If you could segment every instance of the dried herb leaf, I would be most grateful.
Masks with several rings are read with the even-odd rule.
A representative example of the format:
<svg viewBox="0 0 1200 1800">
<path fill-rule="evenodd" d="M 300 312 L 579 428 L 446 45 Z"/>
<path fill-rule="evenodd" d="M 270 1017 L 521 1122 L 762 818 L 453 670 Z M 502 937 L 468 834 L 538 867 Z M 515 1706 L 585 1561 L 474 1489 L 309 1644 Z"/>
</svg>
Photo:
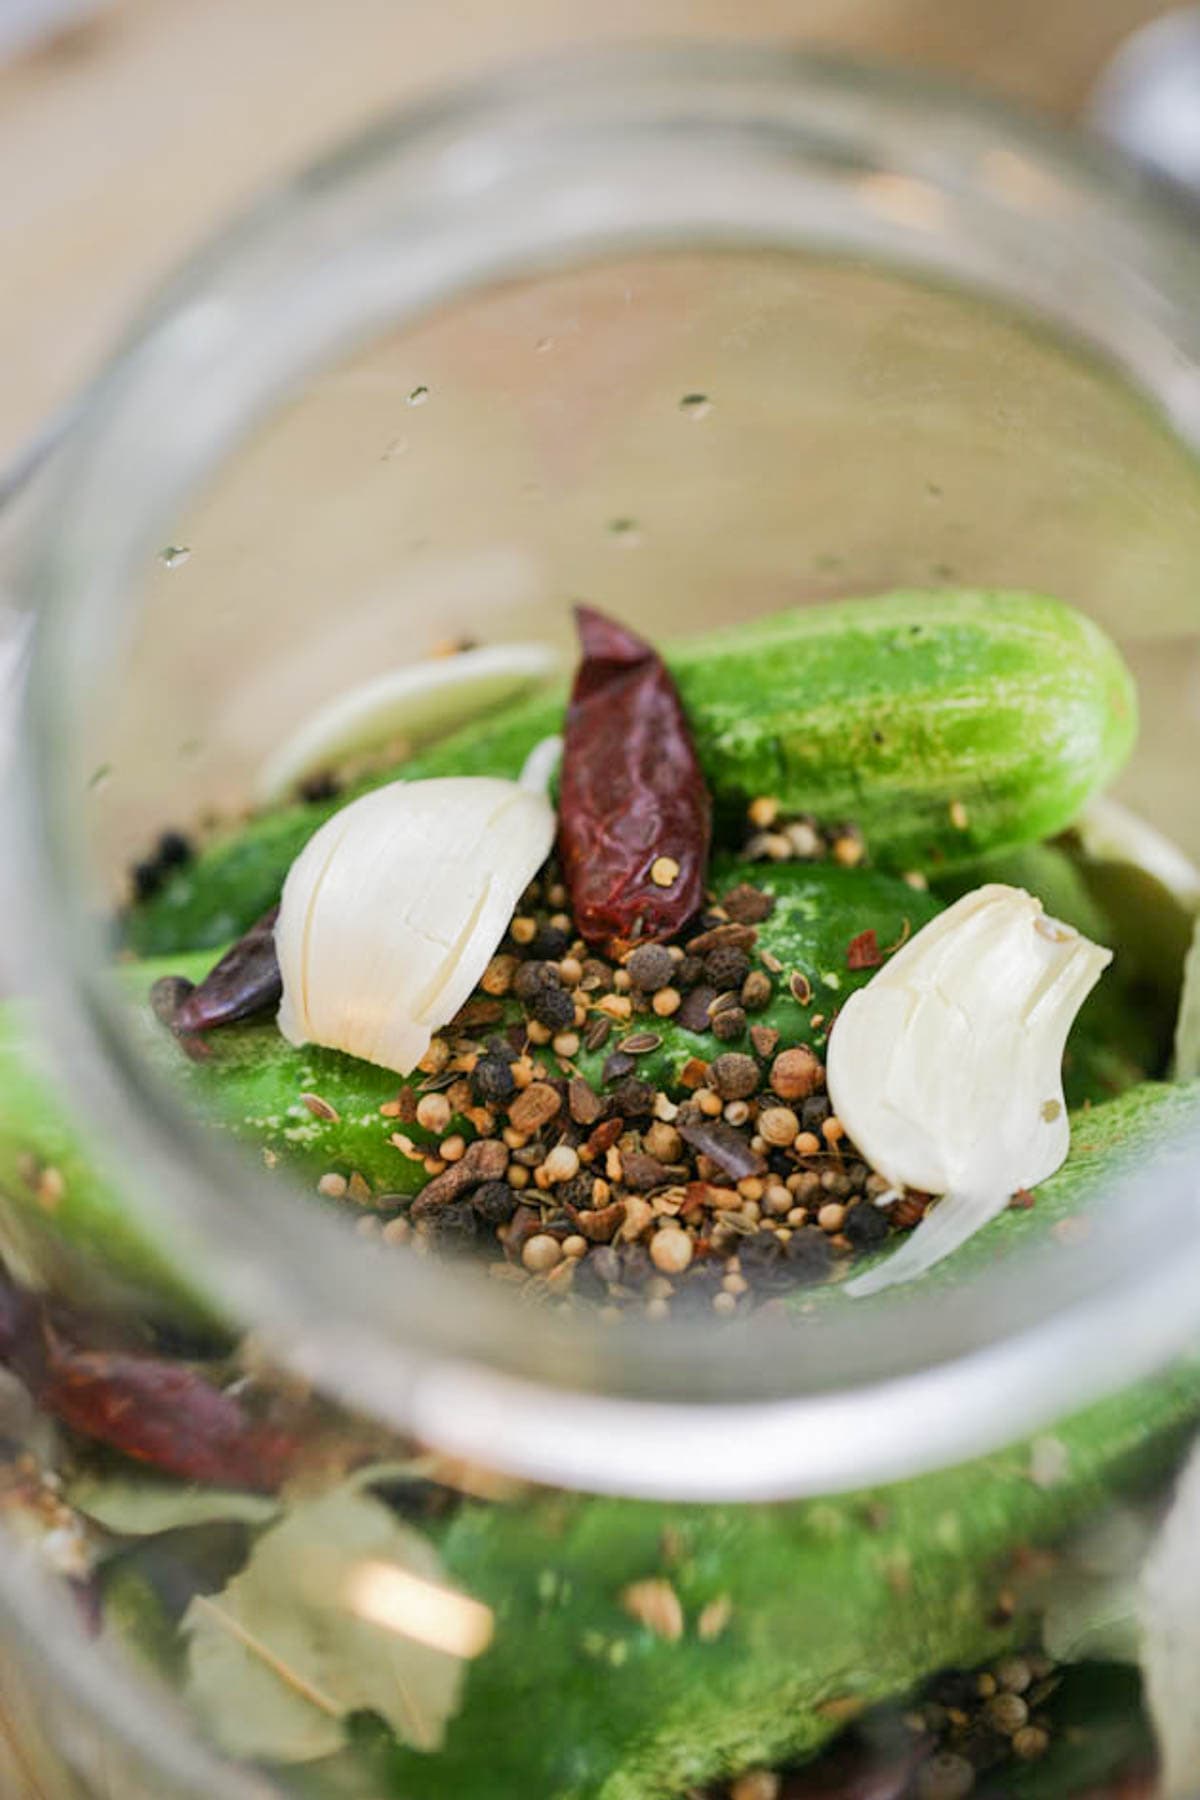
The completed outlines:
<svg viewBox="0 0 1200 1800">
<path fill-rule="evenodd" d="M 348 1584 L 365 1563 L 383 1563 L 437 1584 L 444 1580 L 436 1550 L 422 1535 L 352 1483 L 315 1500 L 300 1503 L 259 1539 L 246 1566 L 217 1597 L 196 1596 L 182 1622 L 189 1639 L 187 1691 L 220 1746 L 232 1755 L 298 1763 L 334 1754 L 345 1742 L 345 1721 L 354 1711 L 380 1714 L 402 1740 L 423 1751 L 436 1750 L 460 1701 L 463 1660 L 357 1616 L 347 1604 Z"/>
<path fill-rule="evenodd" d="M 279 1501 L 253 1493 L 192 1487 L 135 1475 L 108 1478 L 84 1476 L 72 1484 L 65 1495 L 70 1505 L 109 1532 L 120 1536 L 139 1537 L 226 1521 L 265 1525 L 279 1515 Z"/>
</svg>

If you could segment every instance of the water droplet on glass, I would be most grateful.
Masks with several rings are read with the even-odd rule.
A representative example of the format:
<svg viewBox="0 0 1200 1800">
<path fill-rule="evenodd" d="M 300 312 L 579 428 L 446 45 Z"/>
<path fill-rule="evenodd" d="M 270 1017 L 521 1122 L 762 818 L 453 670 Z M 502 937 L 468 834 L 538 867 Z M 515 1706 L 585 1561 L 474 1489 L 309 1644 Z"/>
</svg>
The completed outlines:
<svg viewBox="0 0 1200 1800">
<path fill-rule="evenodd" d="M 943 488 L 937 483 L 933 481 L 927 481 L 926 486 L 926 494 L 929 499 L 936 500 L 943 498 Z"/>
<path fill-rule="evenodd" d="M 178 748 L 178 755 L 182 758 L 192 758 L 202 753 L 204 747 L 202 738 L 191 737 L 182 741 Z"/>
<path fill-rule="evenodd" d="M 158 559 L 166 568 L 175 568 L 188 561 L 192 553 L 191 547 L 187 546 L 168 545 L 158 552 Z"/>
<path fill-rule="evenodd" d="M 391 442 L 384 451 L 382 460 L 393 460 L 407 453 L 409 448 L 409 443 L 407 439 L 398 437 Z"/>
<path fill-rule="evenodd" d="M 613 538 L 624 548 L 634 548 L 641 544 L 642 540 L 641 528 L 635 519 L 622 517 L 611 520 L 608 529 Z"/>
<path fill-rule="evenodd" d="M 541 353 L 547 352 L 553 348 L 555 343 L 553 336 L 546 336 L 537 340 L 535 347 L 536 352 Z"/>
<path fill-rule="evenodd" d="M 108 785 L 112 778 L 113 768 L 110 763 L 105 763 L 98 766 L 93 772 L 88 780 L 87 787 L 89 792 L 99 792 Z"/>
<path fill-rule="evenodd" d="M 418 385 L 406 396 L 406 403 L 411 407 L 416 407 L 425 404 L 429 398 L 429 388 L 425 385 Z"/>
<path fill-rule="evenodd" d="M 702 393 L 690 393 L 683 396 L 679 402 L 679 410 L 687 416 L 697 420 L 705 417 L 712 411 L 712 403 L 708 396 Z"/>
</svg>

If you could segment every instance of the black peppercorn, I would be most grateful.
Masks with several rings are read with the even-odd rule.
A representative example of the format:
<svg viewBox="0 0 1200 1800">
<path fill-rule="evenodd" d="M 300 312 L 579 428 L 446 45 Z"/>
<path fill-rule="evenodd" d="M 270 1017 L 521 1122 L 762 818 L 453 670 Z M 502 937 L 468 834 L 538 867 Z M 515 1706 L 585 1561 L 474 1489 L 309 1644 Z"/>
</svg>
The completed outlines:
<svg viewBox="0 0 1200 1800">
<path fill-rule="evenodd" d="M 494 1227 L 508 1223 L 515 1212 L 518 1203 L 515 1192 L 506 1181 L 490 1181 L 480 1185 L 472 1195 L 471 1204 L 478 1217 L 486 1224 Z"/>
<path fill-rule="evenodd" d="M 802 1129 L 819 1135 L 821 1127 L 831 1115 L 832 1108 L 828 1098 L 823 1094 L 816 1094 L 803 1101 L 801 1109 L 801 1121 Z"/>
<path fill-rule="evenodd" d="M 477 1242 L 479 1221 L 471 1200 L 459 1199 L 445 1204 L 430 1214 L 425 1225 L 426 1234 L 437 1250 L 445 1254 L 456 1254 L 473 1248 Z"/>
<path fill-rule="evenodd" d="M 570 994 L 560 986 L 543 986 L 527 1004 L 531 1017 L 544 1026 L 556 1032 L 573 1025 L 575 1017 L 575 1004 Z"/>
<path fill-rule="evenodd" d="M 833 1256 L 826 1234 L 817 1226 L 805 1226 L 793 1232 L 785 1247 L 784 1253 L 790 1277 L 793 1281 L 803 1285 L 819 1281 L 827 1275 L 832 1264 Z"/>
<path fill-rule="evenodd" d="M 864 1250 L 881 1243 L 889 1234 L 890 1227 L 885 1211 L 868 1202 L 863 1202 L 853 1207 L 847 1214 L 842 1229 L 856 1250 Z"/>
<path fill-rule="evenodd" d="M 571 940 L 569 934 L 560 928 L 543 922 L 537 929 L 535 935 L 528 948 L 528 952 L 531 957 L 557 963 L 567 955 Z"/>
<path fill-rule="evenodd" d="M 538 994 L 548 988 L 561 989 L 561 977 L 556 967 L 544 960 L 531 960 L 520 963 L 513 976 L 513 991 L 524 1004 L 531 1004 Z"/>
<path fill-rule="evenodd" d="M 160 869 L 164 870 L 185 865 L 192 860 L 194 853 L 193 847 L 189 839 L 178 830 L 166 830 L 160 837 L 157 850 L 157 858 Z"/>
<path fill-rule="evenodd" d="M 163 874 L 157 860 L 147 859 L 134 865 L 131 872 L 132 883 L 136 900 L 143 901 L 150 899 L 161 887 Z"/>
<path fill-rule="evenodd" d="M 636 1076 L 630 1075 L 618 1082 L 612 1093 L 612 1104 L 614 1112 L 625 1118 L 635 1118 L 647 1116 L 652 1112 L 656 1096 L 655 1085 Z"/>
<path fill-rule="evenodd" d="M 504 1104 L 511 1099 L 517 1089 L 509 1062 L 501 1056 L 489 1053 L 479 1058 L 470 1077 L 470 1086 L 475 1100 L 482 1105 Z"/>
</svg>

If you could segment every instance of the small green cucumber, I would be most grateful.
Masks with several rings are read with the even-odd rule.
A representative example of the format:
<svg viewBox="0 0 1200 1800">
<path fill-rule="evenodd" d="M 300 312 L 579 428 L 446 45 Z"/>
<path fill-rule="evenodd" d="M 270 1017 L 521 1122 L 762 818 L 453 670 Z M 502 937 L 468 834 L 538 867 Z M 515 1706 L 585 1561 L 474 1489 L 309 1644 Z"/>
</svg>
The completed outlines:
<svg viewBox="0 0 1200 1800">
<path fill-rule="evenodd" d="M 169 972 L 199 978 L 211 963 L 211 951 L 123 967 L 113 977 L 134 1004 L 144 1052 L 214 1124 L 260 1152 L 273 1168 L 313 1189 L 323 1174 L 361 1175 L 375 1192 L 413 1196 L 427 1180 L 420 1154 L 408 1155 L 391 1140 L 399 1132 L 419 1153 L 433 1149 L 434 1134 L 380 1113 L 405 1085 L 421 1085 L 337 1051 L 288 1045 L 269 1019 L 210 1033 L 210 1057 L 192 1062 L 144 1002 L 155 977 Z M 72 1286 L 66 1252 L 83 1252 L 111 1268 L 177 1298 L 184 1289 L 164 1250 L 153 1251 L 111 1183 L 97 1173 L 71 1117 L 38 1069 L 24 1009 L 0 1008 L 0 1239 L 57 1286 Z M 759 928 L 758 946 L 782 965 L 770 1004 L 751 1021 L 778 1031 L 780 1047 L 808 1042 L 821 1051 L 836 1008 L 872 974 L 846 968 L 848 944 L 869 929 L 885 949 L 935 916 L 941 901 L 881 872 L 824 865 L 743 865 L 720 858 L 712 871 L 717 894 L 747 878 L 775 893 L 775 911 Z M 603 1049 L 581 1052 L 575 1066 L 599 1087 L 606 1058 L 627 1033 L 659 1040 L 636 1059 L 640 1076 L 674 1090 L 689 1059 L 709 1060 L 722 1049 L 749 1049 L 748 1033 L 728 1044 L 687 1029 L 674 1018 L 617 1026 Z M 1074 1102 L 1104 1097 L 1129 1021 L 1103 1019 L 1107 1037 L 1076 1031 L 1070 1041 Z M 482 1038 L 520 1017 L 516 1005 L 505 1003 L 498 1019 L 479 1025 Z M 557 1061 L 539 1050 L 535 1058 L 557 1075 Z M 469 1122 L 457 1117 L 449 1128 L 473 1135 Z M 54 1168 L 50 1199 L 39 1171 Z M 992 1228 L 988 1241 L 1004 1235 L 1004 1220 Z M 1138 1074 L 1134 1065 L 1121 1062 L 1123 1078 Z"/>
<path fill-rule="evenodd" d="M 879 1491 L 808 1503 L 730 1507 L 665 1505 L 545 1494 L 505 1508 L 470 1503 L 454 1518 L 439 1546 L 450 1577 L 497 1611 L 495 1647 L 469 1669 L 465 1700 L 439 1756 L 422 1756 L 397 1745 L 383 1766 L 380 1790 L 410 1800 L 525 1800 L 670 1800 L 744 1771 L 812 1754 L 863 1706 L 901 1697 L 941 1667 L 969 1667 L 1028 1643 L 1037 1631 L 1034 1611 L 996 1612 L 1015 1555 L 1059 1542 L 1069 1531 L 1127 1495 L 1146 1493 L 1167 1480 L 1200 1414 L 1200 1372 L 1193 1364 L 1089 1409 L 1053 1430 L 1064 1479 L 1049 1485 L 1035 1481 L 1030 1443 Z M 627 1585 L 655 1578 L 671 1585 L 685 1621 L 677 1641 L 633 1622 L 620 1602 Z M 728 1622 L 712 1636 L 701 1621 L 718 1606 Z"/>
<path fill-rule="evenodd" d="M 785 810 L 811 813 L 829 824 L 852 820 L 863 830 L 875 863 L 891 870 L 950 869 L 993 851 L 1038 840 L 1069 825 L 1087 798 L 1107 783 L 1131 750 L 1136 730 L 1136 697 L 1130 674 L 1112 643 L 1088 618 L 1060 602 L 1026 593 L 904 591 L 882 597 L 792 610 L 686 642 L 668 652 L 713 795 L 719 839 L 733 847 L 744 832 L 747 803 L 757 795 L 774 795 Z M 341 801 L 273 810 L 218 840 L 125 918 L 126 942 L 142 956 L 220 944 L 236 936 L 277 899 L 286 871 L 308 838 Z M 533 744 L 562 725 L 563 692 L 549 690 L 453 735 L 413 760 L 375 775 L 366 787 L 398 775 L 516 774 Z"/>
</svg>

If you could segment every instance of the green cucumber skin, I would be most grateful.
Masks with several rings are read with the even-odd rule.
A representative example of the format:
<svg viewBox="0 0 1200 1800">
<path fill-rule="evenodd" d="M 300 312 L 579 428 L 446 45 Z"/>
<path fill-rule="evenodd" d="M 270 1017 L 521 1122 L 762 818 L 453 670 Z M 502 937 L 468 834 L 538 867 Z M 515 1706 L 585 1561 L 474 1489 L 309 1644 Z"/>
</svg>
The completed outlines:
<svg viewBox="0 0 1200 1800">
<path fill-rule="evenodd" d="M 377 1194 L 414 1195 L 428 1179 L 421 1161 L 407 1156 L 390 1141 L 396 1131 L 432 1150 L 435 1138 L 415 1124 L 401 1126 L 378 1110 L 405 1085 L 397 1075 L 334 1051 L 287 1045 L 270 1020 L 211 1033 L 211 1059 L 192 1063 L 144 1002 L 152 981 L 161 973 L 204 974 L 213 953 L 204 950 L 158 963 L 125 965 L 115 977 L 134 1003 L 144 1051 L 214 1123 L 259 1151 L 273 1168 L 313 1188 L 323 1174 L 362 1175 Z M 83 1252 L 174 1302 L 188 1293 L 165 1248 L 156 1251 L 113 1187 L 98 1174 L 66 1112 L 38 1070 L 25 1013 L 12 1005 L 0 1010 L 0 1214 L 5 1240 L 28 1239 L 26 1260 L 47 1266 L 47 1278 L 73 1288 L 59 1251 Z M 771 1005 L 752 1019 L 779 1031 L 781 1048 L 806 1041 L 821 1050 L 835 1009 L 871 975 L 845 968 L 847 943 L 865 929 L 875 929 L 882 947 L 919 928 L 939 910 L 940 902 L 881 872 L 798 865 L 746 866 L 721 859 L 713 870 L 718 894 L 746 877 L 775 892 L 776 910 L 759 929 L 759 948 L 775 953 L 783 967 Z M 747 1049 L 746 1036 L 727 1046 L 668 1021 L 635 1022 L 629 1030 L 655 1029 L 660 1048 L 638 1059 L 638 1073 L 670 1088 L 690 1057 L 708 1061 L 722 1049 Z M 29 1156 L 60 1169 L 65 1192 L 53 1213 L 47 1213 L 20 1169 Z M 624 1033 L 616 1026 L 606 1048 L 577 1059 L 581 1073 L 600 1082 L 605 1058 Z M 790 993 L 786 977 L 795 969 L 808 977 L 815 999 L 805 1008 Z M 301 1095 L 317 1095 L 337 1112 L 335 1121 L 311 1116 Z M 1086 1065 L 1106 1050 L 1073 1035 Z M 555 1060 L 537 1051 L 537 1061 L 556 1074 Z M 471 1135 L 471 1127 L 460 1119 L 451 1126 Z M 990 1244 L 1003 1222 L 984 1235 Z"/>
<path fill-rule="evenodd" d="M 852 819 L 863 829 L 877 865 L 895 870 L 956 867 L 995 850 L 1034 841 L 1063 829 L 1124 762 L 1136 734 L 1136 697 L 1131 677 L 1114 646 L 1092 621 L 1060 602 L 1023 592 L 907 592 L 789 611 L 687 642 L 669 654 L 713 794 L 719 832 L 728 838 L 743 830 L 746 804 L 758 794 L 775 795 L 787 811 L 811 812 L 829 824 Z M 125 919 L 127 943 L 142 956 L 226 943 L 275 902 L 288 868 L 308 838 L 347 796 L 335 802 L 272 811 L 213 845 Z M 547 692 L 464 729 L 421 756 L 361 784 L 364 788 L 395 777 L 480 773 L 515 776 L 532 745 L 561 726 L 562 692 Z M 956 801 L 967 810 L 960 830 L 950 815 Z"/>
<path fill-rule="evenodd" d="M 845 1701 L 865 1704 L 903 1695 L 940 1667 L 970 1667 L 1029 1639 L 1035 1627 L 1028 1613 L 996 1624 L 995 1608 L 1017 1550 L 1054 1543 L 1105 1506 L 1167 1478 L 1200 1411 L 1200 1371 L 1191 1365 L 1088 1410 L 1053 1431 L 1067 1452 L 1069 1475 L 1054 1487 L 1034 1485 L 1028 1444 L 877 1492 L 799 1504 L 687 1507 L 546 1494 L 509 1507 L 466 1506 L 440 1544 L 449 1574 L 497 1611 L 496 1645 L 470 1670 L 464 1706 L 437 1757 L 396 1748 L 382 1766 L 389 1792 L 406 1800 L 527 1800 L 673 1800 L 702 1783 L 810 1754 L 842 1727 Z M 618 1598 L 627 1583 L 655 1577 L 671 1580 L 683 1604 L 687 1630 L 679 1643 L 664 1642 L 626 1616 Z M 696 1623 L 703 1607 L 724 1594 L 733 1602 L 729 1627 L 715 1642 L 700 1642 Z M 668 1561 L 663 1546 L 673 1538 L 681 1552 Z"/>
</svg>

